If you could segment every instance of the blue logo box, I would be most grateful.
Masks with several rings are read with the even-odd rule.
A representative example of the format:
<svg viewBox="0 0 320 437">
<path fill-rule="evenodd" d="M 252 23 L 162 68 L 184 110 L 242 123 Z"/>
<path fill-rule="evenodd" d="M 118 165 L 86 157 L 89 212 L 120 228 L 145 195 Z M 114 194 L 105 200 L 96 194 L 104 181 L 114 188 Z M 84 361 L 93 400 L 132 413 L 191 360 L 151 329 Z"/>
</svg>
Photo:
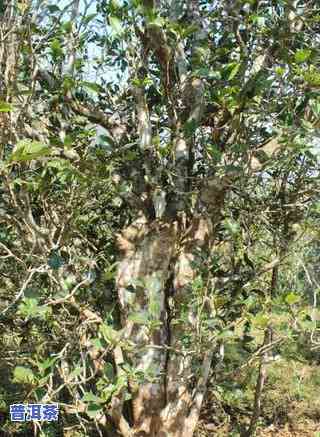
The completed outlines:
<svg viewBox="0 0 320 437">
<path fill-rule="evenodd" d="M 11 404 L 10 407 L 10 415 L 11 421 L 15 422 L 36 421 L 58 421 L 59 411 L 58 404 Z"/>
</svg>

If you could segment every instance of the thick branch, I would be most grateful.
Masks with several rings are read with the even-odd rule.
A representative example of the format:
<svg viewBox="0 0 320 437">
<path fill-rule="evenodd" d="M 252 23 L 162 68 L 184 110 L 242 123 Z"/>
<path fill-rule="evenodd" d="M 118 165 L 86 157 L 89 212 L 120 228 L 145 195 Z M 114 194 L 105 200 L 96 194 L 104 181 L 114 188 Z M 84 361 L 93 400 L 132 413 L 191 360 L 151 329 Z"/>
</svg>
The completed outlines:
<svg viewBox="0 0 320 437">
<path fill-rule="evenodd" d="M 126 130 L 123 124 L 120 125 L 112 120 L 112 118 L 108 116 L 103 112 L 89 107 L 90 106 L 84 106 L 77 101 L 68 97 L 65 97 L 65 100 L 69 105 L 74 112 L 80 115 L 86 117 L 90 121 L 103 127 L 106 129 L 113 129 L 117 127 L 121 127 Z"/>
</svg>

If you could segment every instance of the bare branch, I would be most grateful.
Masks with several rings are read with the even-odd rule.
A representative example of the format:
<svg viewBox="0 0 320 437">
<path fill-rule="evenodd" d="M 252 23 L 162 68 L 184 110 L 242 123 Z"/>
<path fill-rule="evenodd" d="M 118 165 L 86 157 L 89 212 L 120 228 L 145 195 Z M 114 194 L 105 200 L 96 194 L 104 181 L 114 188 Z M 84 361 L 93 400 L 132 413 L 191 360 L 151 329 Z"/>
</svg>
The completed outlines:
<svg viewBox="0 0 320 437">
<path fill-rule="evenodd" d="M 27 287 L 31 281 L 35 273 L 45 273 L 49 267 L 46 265 L 43 266 L 38 268 L 31 269 L 29 275 L 24 283 L 21 288 L 19 292 L 12 303 L 0 313 L 2 315 L 6 314 L 8 310 L 14 306 L 20 299 L 20 298 L 24 296 L 24 293 Z"/>
</svg>

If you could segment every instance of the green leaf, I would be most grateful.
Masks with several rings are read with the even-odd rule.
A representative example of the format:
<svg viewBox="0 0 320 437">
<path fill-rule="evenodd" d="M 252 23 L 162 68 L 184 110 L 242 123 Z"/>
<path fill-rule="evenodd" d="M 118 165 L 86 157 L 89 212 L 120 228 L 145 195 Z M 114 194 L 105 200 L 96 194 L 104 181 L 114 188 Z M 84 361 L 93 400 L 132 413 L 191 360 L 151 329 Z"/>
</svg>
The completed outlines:
<svg viewBox="0 0 320 437">
<path fill-rule="evenodd" d="M 240 229 L 240 227 L 238 223 L 230 219 L 225 219 L 223 223 L 225 228 L 230 234 L 235 235 L 239 233 Z"/>
<path fill-rule="evenodd" d="M 203 279 L 200 275 L 196 277 L 195 278 L 192 283 L 192 288 L 195 290 L 202 290 L 204 286 L 203 281 Z"/>
<path fill-rule="evenodd" d="M 62 28 L 65 32 L 70 33 L 72 30 L 72 21 L 68 21 L 64 23 L 63 23 L 61 27 L 62 27 Z"/>
<path fill-rule="evenodd" d="M 9 103 L 2 101 L 0 101 L 0 112 L 8 112 L 12 111 L 12 105 Z"/>
<path fill-rule="evenodd" d="M 149 313 L 151 317 L 151 318 L 158 319 L 160 315 L 161 310 L 161 306 L 160 303 L 157 298 L 150 298 L 149 308 Z"/>
<path fill-rule="evenodd" d="M 70 170 L 72 167 L 70 161 L 62 158 L 55 158 L 51 160 L 50 160 L 47 165 L 49 167 L 54 168 L 61 172 L 63 171 Z"/>
<path fill-rule="evenodd" d="M 65 75 L 63 79 L 62 86 L 64 90 L 64 91 L 68 91 L 76 87 L 74 86 L 76 85 L 74 80 L 71 76 Z"/>
<path fill-rule="evenodd" d="M 120 7 L 120 2 L 117 0 L 111 0 L 111 4 L 114 9 L 119 9 Z"/>
<path fill-rule="evenodd" d="M 56 357 L 51 358 L 47 358 L 46 360 L 42 362 L 38 362 L 37 365 L 39 369 L 43 371 L 53 366 L 53 364 L 60 358 L 55 356 Z"/>
<path fill-rule="evenodd" d="M 47 146 L 39 142 L 26 139 L 23 140 L 19 141 L 15 147 L 13 152 L 11 156 L 11 161 L 15 161 L 17 162 L 24 161 L 28 161 L 39 158 L 44 156 L 48 156 L 50 152 L 50 148 Z"/>
<path fill-rule="evenodd" d="M 87 414 L 90 418 L 95 419 L 97 415 L 103 411 L 103 406 L 100 405 L 95 403 L 90 403 L 87 408 L 86 412 Z"/>
<path fill-rule="evenodd" d="M 51 41 L 50 47 L 52 51 L 52 53 L 54 57 L 58 57 L 62 55 L 63 54 L 63 50 L 61 46 L 60 41 L 57 39 L 55 39 Z"/>
<path fill-rule="evenodd" d="M 221 78 L 221 72 L 216 70 L 211 69 L 207 67 L 201 67 L 195 71 L 195 75 L 196 75 L 199 77 L 206 78 L 214 80 L 220 80 Z"/>
<path fill-rule="evenodd" d="M 85 392 L 83 397 L 81 401 L 90 403 L 88 402 L 102 403 L 103 401 L 103 399 L 99 397 L 90 391 L 91 392 Z"/>
<path fill-rule="evenodd" d="M 290 305 L 292 305 L 299 302 L 301 300 L 301 296 L 292 292 L 288 294 L 287 294 L 285 298 L 285 302 Z"/>
<path fill-rule="evenodd" d="M 217 338 L 221 339 L 225 339 L 230 338 L 235 336 L 235 333 L 231 330 L 225 330 L 223 331 L 219 334 L 218 334 Z"/>
<path fill-rule="evenodd" d="M 38 304 L 38 299 L 36 298 L 25 298 L 18 308 L 20 314 L 24 317 L 28 319 L 31 318 L 37 318 L 44 319 L 47 314 L 51 311 L 50 307 Z"/>
<path fill-rule="evenodd" d="M 302 119 L 301 122 L 302 127 L 307 130 L 312 131 L 314 131 L 314 128 L 313 123 L 309 122 L 311 121 L 305 120 Z"/>
<path fill-rule="evenodd" d="M 189 120 L 184 124 L 184 130 L 187 137 L 191 137 L 195 132 L 197 128 L 197 122 L 193 119 Z"/>
<path fill-rule="evenodd" d="M 14 378 L 14 382 L 21 383 L 30 383 L 34 382 L 35 378 L 35 376 L 32 370 L 29 368 L 21 366 L 17 366 L 14 370 L 13 374 Z"/>
<path fill-rule="evenodd" d="M 69 274 L 63 281 L 63 289 L 65 293 L 64 295 L 65 297 L 68 293 L 68 289 L 69 290 L 75 285 L 77 281 L 75 276 L 73 275 L 75 274 Z"/>
<path fill-rule="evenodd" d="M 48 265 L 54 270 L 58 270 L 59 268 L 63 266 L 64 262 L 63 258 L 56 252 L 52 252 L 49 257 L 48 261 Z"/>
<path fill-rule="evenodd" d="M 258 328 L 265 328 L 267 327 L 269 323 L 269 319 L 268 315 L 262 313 L 258 313 L 252 320 L 253 324 Z"/>
<path fill-rule="evenodd" d="M 312 53 L 310 49 L 301 49 L 297 51 L 294 56 L 295 58 L 295 62 L 298 63 L 302 63 L 309 59 Z"/>
<path fill-rule="evenodd" d="M 123 374 L 123 375 L 118 376 L 116 384 L 116 390 L 118 393 L 125 387 L 126 387 L 128 383 L 128 379 L 127 375 Z"/>
<path fill-rule="evenodd" d="M 308 320 L 302 320 L 304 321 L 300 321 L 299 325 L 301 326 L 302 330 L 307 331 L 313 331 L 315 330 L 317 326 L 317 322 L 316 321 Z"/>
<path fill-rule="evenodd" d="M 163 27 L 165 25 L 166 21 L 163 17 L 159 16 L 154 16 L 153 18 L 148 21 L 148 25 L 151 26 Z"/>
<path fill-rule="evenodd" d="M 265 17 L 256 15 L 253 15 L 252 18 L 252 22 L 258 26 L 259 27 L 263 27 L 265 25 L 265 21 L 266 21 Z"/>
<path fill-rule="evenodd" d="M 77 366 L 69 375 L 70 379 L 74 379 L 77 375 L 78 376 L 82 374 L 82 368 L 79 366 Z"/>
<path fill-rule="evenodd" d="M 90 340 L 91 344 L 96 348 L 100 350 L 104 349 L 105 345 L 102 342 L 100 338 L 94 338 Z"/>
<path fill-rule="evenodd" d="M 320 100 L 316 101 L 317 100 L 314 100 L 310 102 L 310 106 L 312 110 L 315 115 L 315 116 L 320 117 Z"/>
<path fill-rule="evenodd" d="M 103 277 L 105 281 L 108 281 L 114 278 L 116 274 L 116 269 L 118 264 L 117 262 L 110 265 L 104 270 Z"/>
<path fill-rule="evenodd" d="M 98 390 L 100 394 L 103 399 L 104 403 L 109 401 L 109 400 L 112 396 L 114 393 L 116 389 L 116 385 L 107 383 L 106 377 L 104 376 L 98 380 L 96 385 Z"/>
<path fill-rule="evenodd" d="M 313 66 L 311 66 L 307 71 L 303 73 L 303 77 L 306 82 L 312 86 L 319 87 L 320 85 L 320 71 L 318 70 Z"/>
<path fill-rule="evenodd" d="M 125 392 L 124 396 L 124 400 L 127 401 L 132 399 L 132 394 L 128 392 Z"/>
<path fill-rule="evenodd" d="M 91 14 L 90 14 L 83 19 L 83 23 L 86 24 L 87 24 L 94 19 L 97 15 L 97 13 L 93 13 Z"/>
<path fill-rule="evenodd" d="M 93 82 L 83 81 L 79 84 L 86 88 L 97 93 L 103 91 L 103 88 L 98 84 Z"/>
<path fill-rule="evenodd" d="M 195 32 L 199 30 L 199 27 L 195 24 L 193 24 L 181 29 L 181 37 L 186 38 L 190 36 L 195 33 Z"/>
<path fill-rule="evenodd" d="M 100 331 L 105 340 L 109 343 L 116 345 L 120 340 L 121 335 L 121 331 L 117 331 L 115 330 L 110 326 L 104 323 L 101 325 L 100 326 Z"/>
<path fill-rule="evenodd" d="M 115 375 L 114 376 L 114 372 L 113 365 L 111 363 L 107 363 L 104 365 L 103 372 L 105 377 L 109 379 L 108 380 L 112 381 L 113 380 Z"/>
<path fill-rule="evenodd" d="M 281 76 L 286 72 L 285 68 L 281 67 L 276 67 L 275 69 L 275 73 L 279 76 Z"/>
<path fill-rule="evenodd" d="M 51 14 L 52 13 L 60 12 L 60 8 L 56 5 L 48 5 L 47 8 Z"/>
<path fill-rule="evenodd" d="M 112 27 L 114 34 L 118 35 L 122 33 L 123 29 L 121 21 L 116 17 L 114 16 L 110 16 L 109 19 L 110 26 Z"/>
<path fill-rule="evenodd" d="M 228 80 L 232 80 L 237 74 L 240 68 L 241 63 L 237 63 L 231 70 L 230 74 L 229 75 Z"/>
<path fill-rule="evenodd" d="M 133 312 L 135 313 L 131 313 L 128 317 L 128 321 L 129 320 L 137 324 L 144 325 L 145 325 L 149 323 L 149 318 L 148 313 L 142 312 Z"/>
</svg>

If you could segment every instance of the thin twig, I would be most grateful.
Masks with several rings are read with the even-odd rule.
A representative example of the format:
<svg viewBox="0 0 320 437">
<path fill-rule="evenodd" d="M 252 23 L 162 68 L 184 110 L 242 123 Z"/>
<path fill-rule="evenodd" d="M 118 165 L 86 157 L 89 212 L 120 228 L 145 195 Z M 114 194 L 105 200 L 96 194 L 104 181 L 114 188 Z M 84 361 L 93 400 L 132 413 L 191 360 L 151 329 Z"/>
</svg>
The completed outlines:
<svg viewBox="0 0 320 437">
<path fill-rule="evenodd" d="M 68 295 L 62 298 L 54 300 L 51 300 L 46 303 L 45 306 L 53 305 L 57 305 L 68 301 L 68 300 L 73 298 L 76 293 L 78 289 L 86 283 L 88 283 L 88 279 L 86 278 L 79 283 L 78 283 Z"/>
<path fill-rule="evenodd" d="M 18 302 L 19 299 L 23 296 L 26 289 L 28 285 L 31 281 L 35 273 L 43 273 L 47 271 L 48 267 L 48 266 L 45 265 L 45 266 L 41 268 L 33 269 L 31 270 L 28 277 L 21 288 L 19 292 L 12 303 L 0 313 L 3 315 Z"/>
</svg>

